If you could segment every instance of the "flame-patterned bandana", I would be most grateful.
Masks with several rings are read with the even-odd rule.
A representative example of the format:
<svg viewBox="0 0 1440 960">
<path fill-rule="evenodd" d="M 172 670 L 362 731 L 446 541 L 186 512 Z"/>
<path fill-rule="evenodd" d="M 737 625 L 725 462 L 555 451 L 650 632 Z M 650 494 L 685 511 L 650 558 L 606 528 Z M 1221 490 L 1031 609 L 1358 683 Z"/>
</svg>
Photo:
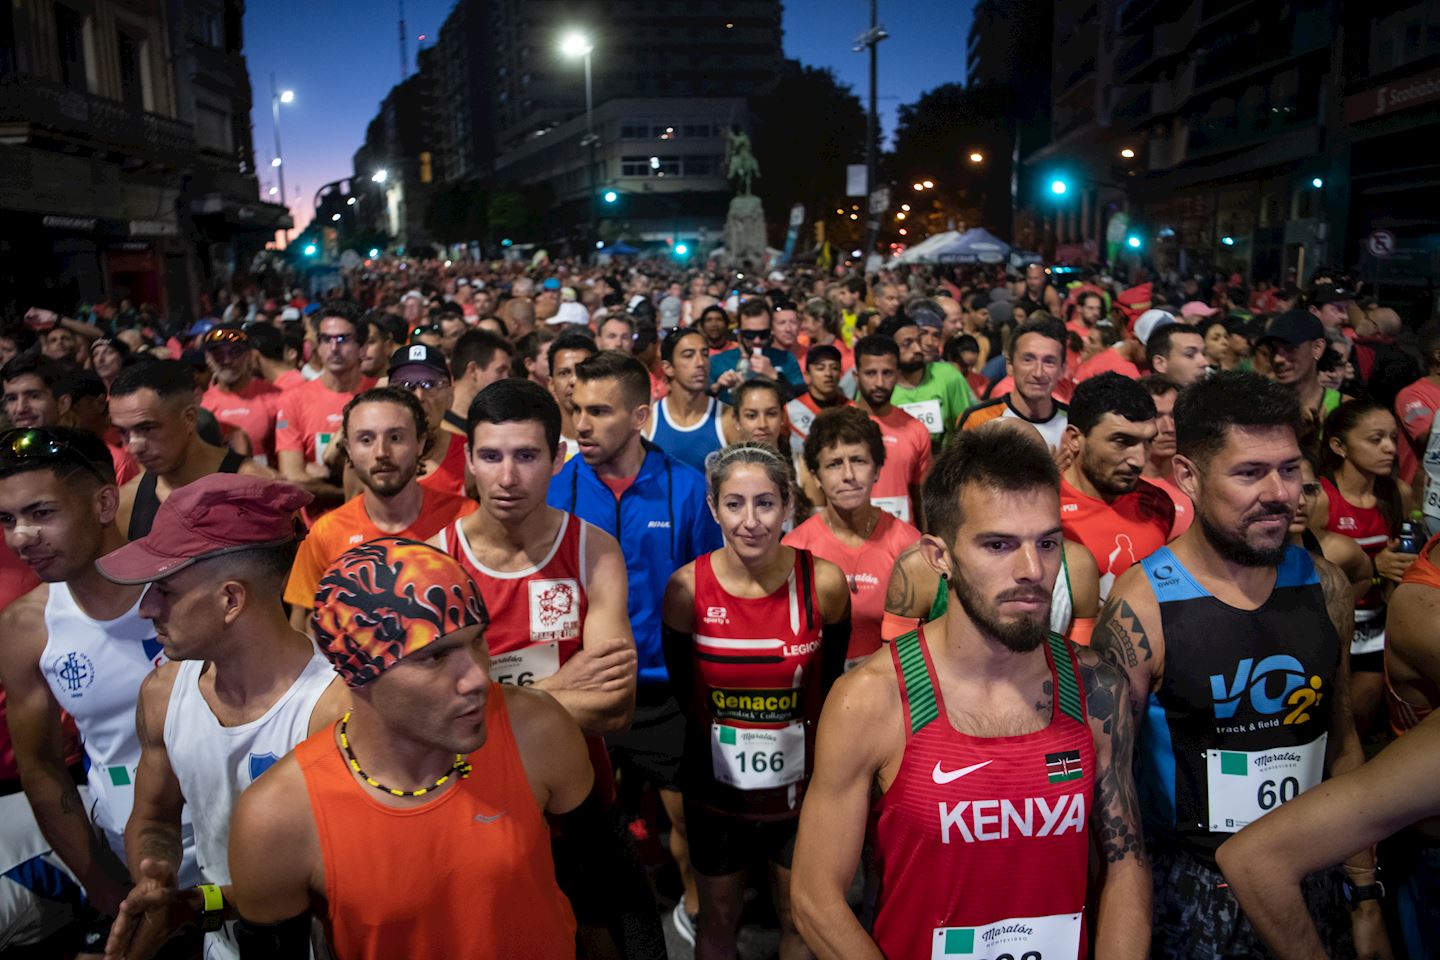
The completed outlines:
<svg viewBox="0 0 1440 960">
<path fill-rule="evenodd" d="M 323 575 L 316 595 L 311 621 L 316 640 L 340 677 L 352 688 L 368 683 L 401 660 L 444 636 L 474 625 L 488 625 L 488 615 L 476 584 L 455 559 L 442 551 L 417 541 L 388 537 L 364 543 L 345 552 Z"/>
</svg>

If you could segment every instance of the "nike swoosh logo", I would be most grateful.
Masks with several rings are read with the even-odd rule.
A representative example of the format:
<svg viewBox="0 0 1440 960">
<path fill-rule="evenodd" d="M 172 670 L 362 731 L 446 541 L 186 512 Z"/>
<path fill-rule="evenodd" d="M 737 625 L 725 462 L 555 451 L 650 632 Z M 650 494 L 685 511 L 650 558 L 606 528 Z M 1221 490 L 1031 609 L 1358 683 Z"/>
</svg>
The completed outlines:
<svg viewBox="0 0 1440 960">
<path fill-rule="evenodd" d="M 503 811 L 491 816 L 480 815 L 478 814 L 474 816 L 474 821 L 482 823 L 491 823 L 501 818 L 505 815 L 506 811 Z"/>
<path fill-rule="evenodd" d="M 987 760 L 979 763 L 952 771 L 943 771 L 938 760 L 932 773 L 933 781 L 937 784 L 947 784 L 976 771 L 990 764 L 992 760 Z"/>
</svg>

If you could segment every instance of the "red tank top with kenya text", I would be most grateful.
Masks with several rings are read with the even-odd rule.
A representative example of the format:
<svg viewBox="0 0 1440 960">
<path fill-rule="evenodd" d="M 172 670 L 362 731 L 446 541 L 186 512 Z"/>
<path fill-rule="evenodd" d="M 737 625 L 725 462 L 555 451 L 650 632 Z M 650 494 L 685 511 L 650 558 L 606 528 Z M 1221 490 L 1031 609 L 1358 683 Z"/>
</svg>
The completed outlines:
<svg viewBox="0 0 1440 960">
<path fill-rule="evenodd" d="M 913 631 L 890 645 L 905 711 L 907 738 L 897 777 L 877 803 L 876 846 L 881 882 L 873 939 L 889 958 L 996 957 L 1042 957 L 1046 960 L 1083 960 L 1087 954 L 1085 906 L 1088 856 L 1088 811 L 1093 799 L 1095 755 L 1083 690 L 1068 641 L 1051 633 L 1045 650 L 1053 681 L 1052 722 L 1031 734 L 983 738 L 962 734 L 951 725 L 925 641 Z"/>
<path fill-rule="evenodd" d="M 491 675 L 497 682 L 526 686 L 552 675 L 580 648 L 584 621 L 588 607 L 584 563 L 587 523 L 567 512 L 547 555 L 535 566 L 517 571 L 496 571 L 477 560 L 458 521 L 441 532 L 442 548 L 462 565 L 478 585 L 491 620 L 484 633 L 491 657 Z"/>
<path fill-rule="evenodd" d="M 814 737 L 823 695 L 821 680 L 822 619 L 815 582 L 813 554 L 795 548 L 793 570 L 778 590 L 763 598 L 740 598 L 728 593 L 715 576 L 710 553 L 695 560 L 692 709 L 682 767 L 687 798 L 717 812 L 755 819 L 784 819 L 797 816 L 813 766 Z"/>
</svg>

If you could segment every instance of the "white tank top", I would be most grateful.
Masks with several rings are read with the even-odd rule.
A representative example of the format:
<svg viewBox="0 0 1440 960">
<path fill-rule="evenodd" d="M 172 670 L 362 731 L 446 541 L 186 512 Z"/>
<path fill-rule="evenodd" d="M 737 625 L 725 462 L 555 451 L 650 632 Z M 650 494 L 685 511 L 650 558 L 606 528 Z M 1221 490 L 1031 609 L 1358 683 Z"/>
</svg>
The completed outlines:
<svg viewBox="0 0 1440 960">
<path fill-rule="evenodd" d="M 166 661 L 151 621 L 139 615 L 140 601 L 119 617 L 105 622 L 93 619 L 80 609 L 65 583 L 50 583 L 45 615 L 48 638 L 38 664 L 60 707 L 75 719 L 89 764 L 88 781 L 93 800 L 91 819 L 102 832 L 110 848 L 124 861 L 123 833 L 132 810 L 134 782 L 141 748 L 135 729 L 135 710 L 141 683 L 154 667 Z M 197 883 L 189 818 L 182 818 L 183 861 L 178 875 L 182 886 Z"/>
<path fill-rule="evenodd" d="M 235 727 L 222 726 L 200 692 L 199 682 L 205 661 L 186 661 L 180 665 L 168 704 L 163 736 L 171 767 L 180 784 L 186 810 L 193 819 L 197 865 L 205 883 L 229 885 L 228 838 L 232 811 L 239 794 L 306 737 L 314 706 L 336 675 L 330 663 L 316 650 L 294 683 L 260 718 Z M 205 960 L 240 956 L 230 924 L 224 929 L 206 937 Z"/>
</svg>

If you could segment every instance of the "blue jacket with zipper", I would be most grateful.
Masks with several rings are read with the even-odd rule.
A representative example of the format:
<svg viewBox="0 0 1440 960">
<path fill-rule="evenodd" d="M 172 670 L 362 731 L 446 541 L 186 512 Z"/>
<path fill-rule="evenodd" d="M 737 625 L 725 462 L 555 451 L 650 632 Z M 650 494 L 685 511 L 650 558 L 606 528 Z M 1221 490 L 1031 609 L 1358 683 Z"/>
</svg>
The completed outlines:
<svg viewBox="0 0 1440 960">
<path fill-rule="evenodd" d="M 645 441 L 646 456 L 633 483 L 618 499 L 580 455 L 571 458 L 551 481 L 546 499 L 550 506 L 571 512 L 616 537 L 626 561 L 629 587 L 628 609 L 637 650 L 640 686 L 668 681 L 661 643 L 661 612 L 664 590 L 673 572 L 703 554 L 720 548 L 723 539 L 706 503 L 705 479 L 701 473 Z"/>
</svg>

